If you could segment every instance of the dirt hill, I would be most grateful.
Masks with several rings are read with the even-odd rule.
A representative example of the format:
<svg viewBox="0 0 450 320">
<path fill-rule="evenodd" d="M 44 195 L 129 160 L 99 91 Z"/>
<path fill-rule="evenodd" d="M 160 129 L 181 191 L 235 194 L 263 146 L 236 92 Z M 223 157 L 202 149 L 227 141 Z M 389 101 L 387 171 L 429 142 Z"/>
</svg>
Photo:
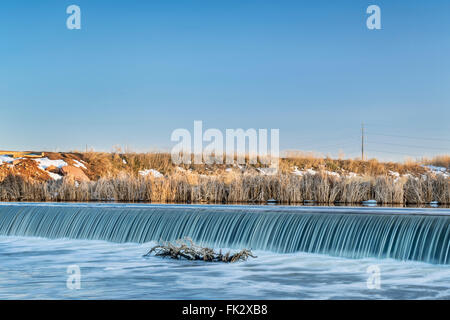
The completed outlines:
<svg viewBox="0 0 450 320">
<path fill-rule="evenodd" d="M 8 175 L 16 175 L 28 180 L 38 181 L 59 180 L 65 178 L 70 178 L 78 182 L 95 181 L 104 177 L 114 177 L 124 173 L 133 176 L 145 176 L 149 175 L 157 177 L 167 176 L 182 171 L 187 171 L 203 175 L 222 175 L 232 171 L 257 175 L 271 175 L 270 171 L 259 164 L 253 165 L 185 165 L 177 166 L 172 163 L 169 153 L 112 153 L 90 152 L 81 153 L 77 152 L 16 152 L 0 151 L 0 182 Z M 303 157 L 291 157 L 281 159 L 279 173 L 301 176 L 307 174 L 324 173 L 337 176 L 390 176 L 394 177 L 409 176 L 419 177 L 424 174 L 440 174 L 448 177 L 450 173 L 450 168 L 433 166 L 432 161 L 428 161 L 426 166 L 415 162 L 405 164 L 388 162 L 380 162 L 376 160 L 361 161 L 357 160 L 342 160 L 325 158 Z M 438 157 L 439 163 L 442 163 L 442 157 Z"/>
</svg>

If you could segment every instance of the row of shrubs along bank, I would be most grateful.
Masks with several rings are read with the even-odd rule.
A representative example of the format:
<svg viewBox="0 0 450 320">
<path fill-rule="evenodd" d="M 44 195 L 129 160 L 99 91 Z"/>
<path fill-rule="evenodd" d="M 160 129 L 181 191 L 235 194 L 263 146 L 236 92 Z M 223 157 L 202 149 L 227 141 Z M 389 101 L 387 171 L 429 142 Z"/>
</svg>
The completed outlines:
<svg viewBox="0 0 450 320">
<path fill-rule="evenodd" d="M 444 176 L 425 174 L 418 176 L 405 176 L 397 177 L 385 175 L 373 176 L 340 176 L 322 172 L 314 174 L 295 175 L 281 173 L 273 175 L 265 175 L 249 173 L 229 172 L 218 175 L 206 175 L 188 171 L 177 171 L 159 178 L 152 175 L 138 176 L 124 173 L 111 177 L 102 177 L 97 180 L 80 182 L 67 178 L 57 180 L 35 181 L 13 174 L 6 176 L 0 183 L 0 201 L 104 201 L 151 202 L 179 202 L 183 203 L 204 202 L 212 203 L 265 202 L 272 199 L 281 203 L 292 204 L 307 201 L 315 201 L 319 203 L 359 203 L 366 200 L 372 199 L 381 204 L 424 204 L 437 201 L 442 204 L 450 204 L 450 179 Z"/>
</svg>

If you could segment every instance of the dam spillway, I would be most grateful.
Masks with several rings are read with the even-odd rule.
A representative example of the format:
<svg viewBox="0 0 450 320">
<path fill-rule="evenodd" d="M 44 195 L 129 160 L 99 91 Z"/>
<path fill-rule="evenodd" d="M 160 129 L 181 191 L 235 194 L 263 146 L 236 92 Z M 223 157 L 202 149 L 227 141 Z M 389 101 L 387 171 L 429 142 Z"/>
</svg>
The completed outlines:
<svg viewBox="0 0 450 320">
<path fill-rule="evenodd" d="M 419 261 L 437 264 L 450 264 L 450 215 L 439 211 L 413 210 L 398 210 L 358 208 L 336 208 L 223 206 L 131 205 L 90 205 L 2 204 L 0 208 L 0 236 L 40 237 L 52 239 L 66 238 L 73 239 L 102 240 L 121 243 L 127 242 L 144 243 L 152 241 L 170 241 L 189 236 L 198 244 L 222 248 L 263 250 L 281 253 L 306 252 L 351 258 L 363 258 L 367 257 Z"/>
</svg>

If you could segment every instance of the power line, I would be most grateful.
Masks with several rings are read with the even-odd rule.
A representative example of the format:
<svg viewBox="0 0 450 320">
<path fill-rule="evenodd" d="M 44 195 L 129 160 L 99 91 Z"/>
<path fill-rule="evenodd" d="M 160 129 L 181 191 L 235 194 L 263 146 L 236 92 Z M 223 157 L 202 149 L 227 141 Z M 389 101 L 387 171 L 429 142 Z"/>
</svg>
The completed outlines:
<svg viewBox="0 0 450 320">
<path fill-rule="evenodd" d="M 450 142 L 450 139 L 439 138 L 417 137 L 408 136 L 400 135 L 382 134 L 375 133 L 371 133 L 371 135 L 379 136 L 396 137 L 411 139 L 422 140 L 440 141 L 443 141 Z"/>
<path fill-rule="evenodd" d="M 352 141 L 355 139 L 359 139 L 360 138 L 359 134 L 358 136 L 354 135 L 349 135 L 351 136 L 339 137 L 333 137 L 327 136 L 320 139 L 325 139 L 330 143 L 334 141 L 338 141 L 334 143 L 336 143 Z M 309 140 L 308 138 L 304 140 L 306 141 L 301 141 L 302 144 L 315 144 L 318 142 L 320 143 L 322 141 L 319 141 Z"/>
<path fill-rule="evenodd" d="M 356 144 L 354 143 L 348 143 L 344 144 L 335 144 L 324 146 L 316 146 L 310 147 L 316 149 L 321 149 L 335 147 L 339 148 L 339 147 L 343 148 L 342 147 L 354 146 Z"/>
<path fill-rule="evenodd" d="M 421 157 L 418 155 L 413 155 L 409 153 L 397 152 L 385 151 L 370 149 L 369 149 L 366 151 L 381 153 L 397 154 L 404 155 L 412 156 L 417 157 Z"/>
<path fill-rule="evenodd" d="M 346 140 L 342 140 L 338 142 L 330 144 L 322 145 L 316 146 L 318 145 L 311 145 L 308 147 L 306 148 L 312 148 L 317 149 L 333 147 L 340 147 L 351 146 L 355 145 L 356 139 L 355 142 L 352 140 L 348 139 Z"/>
<path fill-rule="evenodd" d="M 450 152 L 450 149 L 448 148 L 431 147 L 425 146 L 407 145 L 393 143 L 383 142 L 372 142 L 369 144 L 379 144 L 390 145 L 404 147 L 418 148 L 427 149 L 442 150 L 446 150 Z"/>
<path fill-rule="evenodd" d="M 377 133 L 367 133 L 365 123 L 361 123 L 361 130 L 359 140 L 359 144 L 356 140 L 357 137 L 353 135 L 348 136 L 347 138 L 341 139 L 334 137 L 327 138 L 328 144 L 316 145 L 310 140 L 303 144 L 302 150 L 308 149 L 315 150 L 320 152 L 320 149 L 335 148 L 344 149 L 342 148 L 354 150 L 360 143 L 360 147 L 361 160 L 367 157 L 367 152 L 374 152 L 378 153 L 404 155 L 415 157 L 421 157 L 425 155 L 415 155 L 410 153 L 398 151 L 384 151 L 370 148 L 371 145 L 387 145 L 405 148 L 411 148 L 422 149 L 424 153 L 433 152 L 433 150 L 442 151 L 450 151 L 450 147 L 438 147 L 421 145 L 397 143 L 385 142 L 375 142 L 367 141 L 367 136 L 375 136 L 392 137 L 416 140 L 450 142 L 450 139 L 441 138 L 421 137 L 404 135 Z M 367 149 L 367 142 L 369 145 L 369 149 Z M 337 142 L 332 143 L 333 140 Z M 419 149 L 418 152 L 422 152 Z M 352 151 L 351 153 L 357 153 Z"/>
</svg>

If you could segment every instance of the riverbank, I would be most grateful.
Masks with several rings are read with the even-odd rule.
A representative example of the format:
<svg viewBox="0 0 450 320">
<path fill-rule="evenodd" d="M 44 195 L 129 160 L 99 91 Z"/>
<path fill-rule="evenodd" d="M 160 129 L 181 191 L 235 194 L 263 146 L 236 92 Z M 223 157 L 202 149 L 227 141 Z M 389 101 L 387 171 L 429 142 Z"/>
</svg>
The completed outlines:
<svg viewBox="0 0 450 320">
<path fill-rule="evenodd" d="M 243 203 L 274 202 L 290 204 L 314 201 L 318 203 L 361 203 L 368 200 L 374 200 L 380 204 L 426 204 L 433 203 L 450 204 L 450 179 L 441 176 L 425 175 L 418 177 L 406 177 L 398 178 L 386 176 L 371 177 L 367 176 L 355 177 L 337 176 L 321 172 L 299 176 L 282 174 L 268 176 L 241 173 L 209 176 L 193 173 L 182 172 L 163 177 L 120 175 L 116 177 L 104 178 L 94 181 L 79 182 L 68 179 L 41 181 L 31 181 L 15 175 L 10 175 L 0 182 L 0 201 L 107 201 L 148 202 L 173 202 L 190 203 L 197 202 L 220 203 Z"/>
<path fill-rule="evenodd" d="M 0 201 L 75 201 L 79 202 L 100 201 L 202 203 L 274 203 L 293 204 L 313 202 L 323 204 L 357 204 L 371 200 L 381 205 L 394 204 L 400 205 L 441 204 L 450 204 L 450 179 L 447 167 L 437 167 L 430 161 L 428 165 L 413 162 L 404 164 L 379 162 L 375 160 L 364 161 L 356 160 L 335 160 L 326 158 L 302 157 L 288 157 L 280 160 L 279 170 L 275 171 L 260 164 L 232 165 L 192 165 L 176 166 L 170 162 L 170 154 L 158 153 L 141 154 L 103 153 L 44 153 L 41 158 L 15 158 L 4 156 L 0 168 Z"/>
</svg>

